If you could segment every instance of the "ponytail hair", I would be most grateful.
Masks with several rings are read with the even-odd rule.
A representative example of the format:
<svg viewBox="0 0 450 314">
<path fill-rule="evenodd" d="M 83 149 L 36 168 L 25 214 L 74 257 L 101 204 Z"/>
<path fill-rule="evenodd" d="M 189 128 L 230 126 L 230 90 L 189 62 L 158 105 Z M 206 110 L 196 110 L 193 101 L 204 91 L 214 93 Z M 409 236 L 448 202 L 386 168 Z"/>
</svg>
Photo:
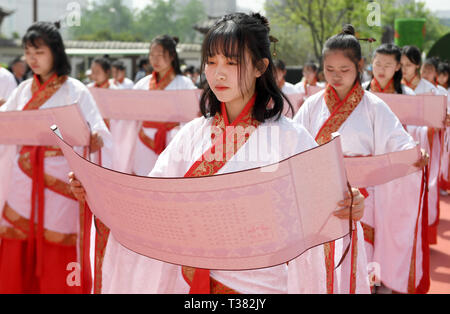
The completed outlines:
<svg viewBox="0 0 450 314">
<path fill-rule="evenodd" d="M 393 44 L 382 44 L 376 49 L 374 53 L 374 57 L 378 54 L 389 55 L 394 56 L 395 60 L 400 64 L 402 53 L 401 49 L 397 46 Z M 403 94 L 402 85 L 401 83 L 402 79 L 402 72 L 400 68 L 398 71 L 396 71 L 393 78 L 394 82 L 394 86 L 396 93 L 401 94 Z"/>
</svg>

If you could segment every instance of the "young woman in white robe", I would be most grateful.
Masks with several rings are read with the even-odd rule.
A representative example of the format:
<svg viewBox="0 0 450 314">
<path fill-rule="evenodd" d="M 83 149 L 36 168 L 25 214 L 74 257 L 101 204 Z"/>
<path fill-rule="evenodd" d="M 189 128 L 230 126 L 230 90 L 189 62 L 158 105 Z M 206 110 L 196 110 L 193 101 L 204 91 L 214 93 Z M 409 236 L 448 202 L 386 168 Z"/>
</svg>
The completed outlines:
<svg viewBox="0 0 450 314">
<path fill-rule="evenodd" d="M 364 91 L 360 82 L 360 73 L 362 69 L 361 47 L 358 41 L 354 36 L 355 32 L 352 26 L 347 25 L 341 34 L 335 35 L 326 42 L 324 50 L 324 73 L 328 84 L 326 89 L 308 98 L 293 119 L 303 125 L 320 144 L 329 140 L 332 132 L 339 132 L 342 137 L 342 147 L 344 155 L 351 157 L 362 156 L 371 156 L 409 149 L 415 146 L 413 139 L 403 128 L 401 123 L 384 102 L 370 92 Z M 367 265 L 364 239 L 370 238 L 370 235 L 365 235 L 361 223 L 357 222 L 356 231 L 352 241 L 352 259 L 347 258 L 341 267 L 342 276 L 339 280 L 340 284 L 338 291 L 358 288 L 358 279 L 362 281 L 368 276 L 368 267 L 384 272 L 375 264 Z M 363 221 L 374 227 L 376 219 L 373 217 L 386 211 L 376 202 L 382 198 L 377 198 L 376 190 L 372 187 L 360 187 L 367 188 L 366 208 Z M 343 245 L 342 240 L 336 241 L 334 245 L 326 245 L 315 249 L 320 250 L 341 252 L 347 246 L 348 238 Z M 333 261 L 332 257 L 327 257 L 327 265 L 337 264 L 338 253 Z M 330 266 L 329 277 L 333 278 L 333 267 Z M 372 253 L 369 245 L 369 252 L 373 261 Z M 375 276 L 380 277 L 376 271 Z"/>
<path fill-rule="evenodd" d="M 439 130 L 440 140 L 440 154 L 439 152 L 440 160 L 439 169 L 435 180 L 438 188 L 437 203 L 437 210 L 429 211 L 429 244 L 437 244 L 437 230 L 439 221 L 440 203 L 439 205 L 440 199 L 441 182 L 442 172 L 447 173 L 448 161 L 448 129 L 446 130 Z M 420 71 L 421 77 L 423 78 L 435 86 L 436 90 L 435 95 L 447 95 L 447 89 L 438 84 L 437 78 L 438 74 L 439 61 L 437 57 L 432 57 L 425 60 L 422 65 Z M 447 112 L 450 112 L 450 100 L 448 100 Z M 433 179 L 435 178 L 433 172 Z"/>
<path fill-rule="evenodd" d="M 132 173 L 139 175 L 147 175 L 152 169 L 159 155 L 165 148 L 179 129 L 179 122 L 131 121 L 116 121 L 113 126 L 112 133 L 117 150 L 114 155 L 114 159 L 113 163 L 115 170 Z M 149 60 L 154 70 L 152 74 L 145 77 L 136 83 L 133 89 L 140 90 L 180 90 L 197 89 L 190 79 L 181 74 L 180 64 L 176 48 L 179 39 L 166 35 L 157 37 L 151 42 L 150 49 Z M 127 149 L 122 149 L 124 141 L 131 141 L 134 143 L 127 143 Z"/>
<path fill-rule="evenodd" d="M 282 60 L 279 59 L 275 61 L 276 75 L 276 77 L 277 83 L 281 91 L 286 95 L 299 93 L 293 84 L 290 83 L 285 80 L 285 77 L 287 73 L 286 65 L 285 64 Z"/>
<path fill-rule="evenodd" d="M 110 80 L 110 84 L 114 86 L 118 89 L 133 89 L 134 85 L 134 82 L 130 79 L 126 77 L 126 68 L 123 62 L 119 60 L 112 62 L 112 77 Z"/>
<path fill-rule="evenodd" d="M 429 227 L 427 231 L 429 235 L 427 240 L 429 244 L 435 243 L 437 238 L 436 233 L 437 221 L 439 210 L 439 176 L 440 170 L 444 130 L 425 127 L 408 126 L 407 129 L 414 139 L 419 142 L 422 148 L 425 149 L 430 156 L 429 167 L 428 190 L 428 223 Z M 423 94 L 433 94 L 437 95 L 442 94 L 434 85 L 424 78 L 420 76 L 420 71 L 422 62 L 420 50 L 414 46 L 405 46 L 402 49 L 401 65 L 402 64 L 403 83 L 415 91 L 416 95 Z M 429 284 L 424 285 L 424 287 L 429 286 Z"/>
<path fill-rule="evenodd" d="M 299 93 L 308 94 L 309 90 L 308 91 L 309 86 L 312 86 L 325 87 L 325 84 L 321 82 L 318 82 L 318 72 L 319 70 L 317 66 L 314 62 L 308 62 L 304 65 L 303 70 L 303 78 L 301 81 L 294 85 L 295 87 Z"/>
<path fill-rule="evenodd" d="M 366 250 L 369 262 L 375 262 L 379 265 L 381 270 L 379 279 L 382 284 L 389 289 L 400 293 L 414 293 L 422 275 L 422 238 L 421 227 L 423 210 L 422 206 L 423 192 L 423 175 L 420 171 L 398 179 L 385 184 L 374 187 L 375 203 L 376 212 L 365 211 L 365 215 L 362 220 L 362 225 L 365 230 L 366 242 Z M 383 44 L 375 50 L 372 66 L 374 78 L 370 81 L 363 84 L 363 88 L 372 92 L 411 95 L 416 95 L 410 88 L 402 84 L 401 61 L 401 49 L 393 44 Z"/>
<path fill-rule="evenodd" d="M 14 75 L 6 69 L 5 69 L 0 66 L 0 106 L 2 106 L 7 100 L 13 91 L 17 86 L 17 84 L 15 80 Z"/>
<path fill-rule="evenodd" d="M 78 244 L 82 243 L 82 217 L 84 213 L 70 189 L 67 174 L 70 168 L 58 147 L 29 146 L 0 146 L 1 166 L 0 186 L 7 186 L 8 193 L 0 201 L 2 216 L 0 220 L 0 293 L 74 293 L 89 292 L 89 285 L 77 285 L 71 286 L 67 284 L 68 264 L 75 262 L 80 262 Z M 103 146 L 111 149 L 110 135 L 94 101 L 88 90 L 81 82 L 67 76 L 70 71 L 70 64 L 65 53 L 62 39 L 54 24 L 38 22 L 30 27 L 23 39 L 26 61 L 34 73 L 34 77 L 21 83 L 11 96 L 5 105 L 0 108 L 1 111 L 24 110 L 36 110 L 77 104 L 83 116 L 90 125 L 92 134 L 90 149 L 93 154 Z M 83 149 L 78 149 L 79 153 L 83 153 Z M 33 205 L 35 198 L 37 206 Z"/>
<path fill-rule="evenodd" d="M 445 195 L 450 189 L 450 172 L 449 174 L 450 166 L 450 133 L 448 128 L 445 135 L 444 147 L 444 151 L 441 162 L 441 173 L 440 180 L 441 192 Z M 437 83 L 447 91 L 449 107 L 447 112 L 450 112 L 450 66 L 448 62 L 440 62 L 438 67 L 437 74 Z"/>
<path fill-rule="evenodd" d="M 201 99 L 201 110 L 204 116 L 193 120 L 183 127 L 159 158 L 150 175 L 154 177 L 187 177 L 211 175 L 239 171 L 270 164 L 316 146 L 315 142 L 303 127 L 282 116 L 283 99 L 274 77 L 274 68 L 270 53 L 269 28 L 267 19 L 258 14 L 249 15 L 238 13 L 224 16 L 214 25 L 206 36 L 203 45 L 203 64 L 208 83 Z M 323 262 L 323 253 L 314 254 L 308 251 L 298 258 L 286 264 L 268 268 L 246 271 L 210 271 L 169 264 L 139 255 L 127 249 L 115 241 L 109 241 L 104 261 L 103 292 L 108 293 L 275 293 L 301 292 L 310 293 L 326 292 L 325 266 Z M 231 155 L 219 154 L 220 158 L 200 158 L 211 156 L 212 146 L 219 150 L 223 143 L 213 139 L 212 133 L 221 138 L 231 138 L 224 136 L 228 125 L 252 129 L 248 135 L 238 133 L 237 147 Z M 363 198 L 355 188 L 354 219 L 361 219 L 364 207 Z M 341 202 L 338 210 L 335 214 L 338 218 L 349 219 L 350 196 Z M 79 199 L 84 199 L 84 190 L 75 178 L 70 186 Z M 262 145 L 268 150 L 259 150 L 263 155 L 251 150 Z"/>
</svg>

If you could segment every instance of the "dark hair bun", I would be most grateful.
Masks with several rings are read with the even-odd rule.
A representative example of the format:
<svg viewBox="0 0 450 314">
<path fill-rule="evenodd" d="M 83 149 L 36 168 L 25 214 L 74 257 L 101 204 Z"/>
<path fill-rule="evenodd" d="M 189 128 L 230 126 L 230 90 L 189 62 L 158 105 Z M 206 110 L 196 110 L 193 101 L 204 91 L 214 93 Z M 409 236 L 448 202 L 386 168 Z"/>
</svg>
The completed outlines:
<svg viewBox="0 0 450 314">
<path fill-rule="evenodd" d="M 260 20 L 261 24 L 268 28 L 269 28 L 269 20 L 265 17 L 263 16 L 259 13 L 252 13 L 250 16 L 259 20 Z"/>
<path fill-rule="evenodd" d="M 347 24 L 343 26 L 341 34 L 346 35 L 350 35 L 355 36 L 356 32 L 354 27 L 351 24 Z"/>
<path fill-rule="evenodd" d="M 174 38 L 173 36 L 173 39 L 176 45 L 177 44 L 179 43 L 179 38 L 175 36 Z"/>
</svg>

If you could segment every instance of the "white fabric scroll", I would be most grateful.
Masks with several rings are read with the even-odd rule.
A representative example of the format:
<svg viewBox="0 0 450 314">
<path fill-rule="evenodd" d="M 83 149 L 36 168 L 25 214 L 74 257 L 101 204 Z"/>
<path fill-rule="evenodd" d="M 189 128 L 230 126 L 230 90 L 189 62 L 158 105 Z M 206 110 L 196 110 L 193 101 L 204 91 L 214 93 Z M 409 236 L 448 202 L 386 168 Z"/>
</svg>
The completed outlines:
<svg viewBox="0 0 450 314">
<path fill-rule="evenodd" d="M 406 95 L 382 93 L 373 93 L 386 102 L 390 108 L 403 124 L 409 125 L 424 126 L 439 128 L 444 128 L 444 122 L 447 111 L 447 96 L 439 95 Z"/>
<path fill-rule="evenodd" d="M 64 129 L 61 130 L 65 140 L 73 146 L 88 146 L 90 139 L 90 130 L 88 125 L 83 117 L 80 109 L 76 103 L 72 105 L 46 109 L 21 111 L 12 111 L 0 112 L 0 144 L 13 145 L 48 146 L 56 145 L 56 140 L 50 128 L 53 124 L 64 125 Z"/>
<path fill-rule="evenodd" d="M 199 107 L 199 90 L 159 90 L 155 91 L 143 90 L 122 90 L 95 88 L 89 88 L 96 102 L 102 115 L 106 119 L 128 120 L 149 121 L 172 122 L 188 122 L 201 115 Z"/>
<path fill-rule="evenodd" d="M 262 268 L 281 264 L 293 259 L 311 247 L 340 238 L 349 233 L 348 221 L 336 218 L 332 213 L 338 209 L 337 203 L 347 194 L 347 188 L 340 139 L 336 138 L 327 144 L 294 156 L 276 165 L 228 174 L 193 178 L 154 178 L 133 176 L 105 169 L 83 159 L 67 144 L 55 135 L 62 150 L 72 169 L 86 190 L 88 203 L 93 213 L 107 225 L 118 242 L 129 249 L 143 255 L 170 263 L 208 269 L 237 270 Z"/>
</svg>

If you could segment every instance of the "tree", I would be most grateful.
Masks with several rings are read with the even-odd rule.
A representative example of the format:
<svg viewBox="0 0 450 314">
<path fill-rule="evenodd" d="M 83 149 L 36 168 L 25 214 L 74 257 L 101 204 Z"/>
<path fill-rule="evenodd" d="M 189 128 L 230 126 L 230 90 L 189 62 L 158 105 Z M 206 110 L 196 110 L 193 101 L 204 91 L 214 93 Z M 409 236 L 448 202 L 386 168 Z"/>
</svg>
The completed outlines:
<svg viewBox="0 0 450 314">
<path fill-rule="evenodd" d="M 444 35 L 450 31 L 450 27 L 442 23 L 431 11 L 427 9 L 424 1 L 416 1 L 418 2 L 409 3 L 404 5 L 400 7 L 391 6 L 386 8 L 383 12 L 382 18 L 383 24 L 392 26 L 393 29 L 396 18 L 425 18 L 426 20 L 425 26 L 426 30 L 424 41 L 424 51 L 428 51 L 435 42 Z"/>
<path fill-rule="evenodd" d="M 365 1 L 335 0 L 278 0 L 274 1 L 266 2 L 265 9 L 270 19 L 279 20 L 285 20 L 287 25 L 292 24 L 302 26 L 309 29 L 312 45 L 311 49 L 317 60 L 322 60 L 322 48 L 326 40 L 334 34 L 338 33 L 341 29 L 343 23 L 349 23 L 353 19 L 361 12 L 365 10 L 367 4 Z"/>
<path fill-rule="evenodd" d="M 134 24 L 134 16 L 132 11 L 122 3 L 122 0 L 106 0 L 99 3 L 97 2 L 92 3 L 92 8 L 83 9 L 81 17 L 81 25 L 78 27 L 72 27 L 71 32 L 73 37 L 80 40 L 118 40 L 118 38 L 124 37 L 124 34 L 131 31 L 131 35 Z"/>
<path fill-rule="evenodd" d="M 369 56 L 374 48 L 381 43 L 381 38 L 386 28 L 394 29 L 395 19 L 415 17 L 427 19 L 426 25 L 425 50 L 429 49 L 434 42 L 450 30 L 450 28 L 444 25 L 427 9 L 423 1 L 418 1 L 400 6 L 396 5 L 397 1 L 393 0 L 379 0 L 375 1 L 359 0 L 355 1 L 345 0 L 276 0 L 274 1 L 266 1 L 265 9 L 270 20 L 283 29 L 286 36 L 290 36 L 290 30 L 294 27 L 307 29 L 309 33 L 309 41 L 305 44 L 318 61 L 322 61 L 322 49 L 327 39 L 341 31 L 343 24 L 349 23 L 353 25 L 357 31 L 357 37 L 362 38 L 372 37 L 377 40 L 375 44 L 362 43 L 363 53 Z M 372 4 L 380 5 L 380 25 L 372 25 L 369 20 L 372 13 L 370 8 Z M 300 36 L 297 40 L 304 41 Z"/>
<path fill-rule="evenodd" d="M 83 9 L 82 16 L 81 26 L 73 28 L 72 34 L 75 39 L 82 40 L 95 40 L 99 41 L 103 40 L 107 41 L 111 40 L 124 41 L 150 41 L 155 37 L 162 34 L 167 34 L 179 37 L 181 41 L 194 41 L 196 34 L 192 27 L 197 21 L 206 17 L 202 2 L 198 0 L 183 1 L 177 0 L 155 0 L 149 1 L 149 4 L 141 10 L 133 12 L 119 0 L 105 0 L 98 4 L 93 4 L 91 9 Z"/>
</svg>

